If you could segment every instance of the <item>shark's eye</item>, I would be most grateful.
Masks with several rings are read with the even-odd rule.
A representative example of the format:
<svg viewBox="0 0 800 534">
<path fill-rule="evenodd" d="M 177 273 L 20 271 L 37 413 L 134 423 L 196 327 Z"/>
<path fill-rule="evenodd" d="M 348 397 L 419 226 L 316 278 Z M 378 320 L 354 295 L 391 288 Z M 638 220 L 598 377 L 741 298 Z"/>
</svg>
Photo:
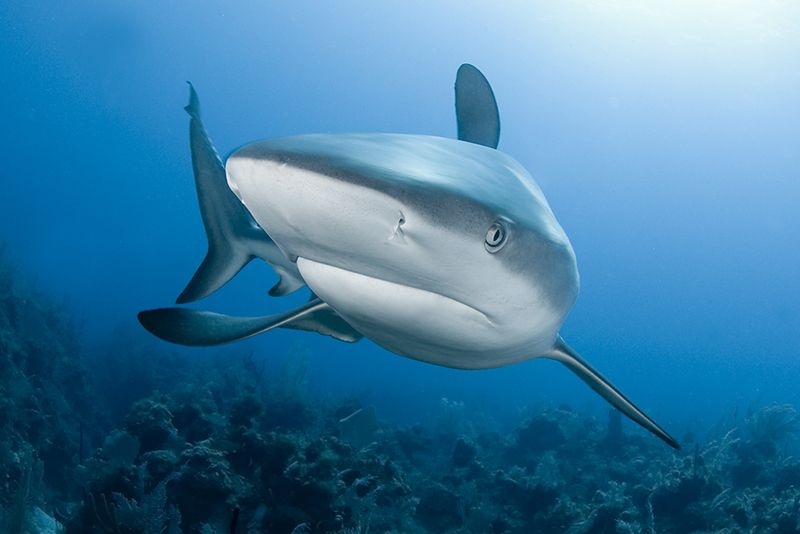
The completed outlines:
<svg viewBox="0 0 800 534">
<path fill-rule="evenodd" d="M 503 247 L 507 239 L 508 231 L 506 223 L 502 220 L 498 220 L 492 224 L 487 233 L 484 244 L 487 251 L 491 253 L 495 253 Z"/>
</svg>

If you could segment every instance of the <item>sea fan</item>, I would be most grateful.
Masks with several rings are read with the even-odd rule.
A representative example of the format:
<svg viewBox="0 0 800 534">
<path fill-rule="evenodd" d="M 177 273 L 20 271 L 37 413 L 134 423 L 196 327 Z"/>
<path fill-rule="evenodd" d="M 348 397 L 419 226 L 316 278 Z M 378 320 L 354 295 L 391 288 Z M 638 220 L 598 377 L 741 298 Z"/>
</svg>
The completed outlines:
<svg viewBox="0 0 800 534">
<path fill-rule="evenodd" d="M 33 534 L 34 526 L 33 521 L 35 509 L 40 494 L 43 472 L 43 462 L 35 459 L 31 449 L 26 448 L 22 451 L 20 461 L 21 474 L 16 490 L 12 492 L 7 502 L 0 510 L 0 531 L 10 534 Z"/>
<path fill-rule="evenodd" d="M 156 486 L 151 493 L 141 498 L 139 503 L 133 499 L 128 499 L 121 494 L 115 492 L 114 497 L 116 505 L 115 516 L 118 523 L 146 534 L 162 534 L 166 530 L 171 534 L 180 534 L 180 514 L 174 506 L 166 506 L 166 485 L 179 476 L 175 474 L 167 477 Z"/>
<path fill-rule="evenodd" d="M 800 416 L 791 405 L 773 405 L 755 411 L 754 405 L 749 408 L 745 423 L 752 439 L 757 442 L 764 442 L 781 443 L 799 431 Z"/>
</svg>

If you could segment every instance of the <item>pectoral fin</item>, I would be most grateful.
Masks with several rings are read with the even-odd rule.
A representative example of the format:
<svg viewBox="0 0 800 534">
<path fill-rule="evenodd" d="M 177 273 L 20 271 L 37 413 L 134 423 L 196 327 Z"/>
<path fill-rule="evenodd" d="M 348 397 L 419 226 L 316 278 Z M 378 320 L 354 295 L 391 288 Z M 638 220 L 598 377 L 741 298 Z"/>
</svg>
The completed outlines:
<svg viewBox="0 0 800 534">
<path fill-rule="evenodd" d="M 348 342 L 356 342 L 363 338 L 363 336 L 339 316 L 331 307 L 326 305 L 317 309 L 311 314 L 300 316 L 285 324 L 280 325 L 283 328 L 314 332 L 332 337 L 338 340 Z M 321 300 L 316 295 L 312 293 L 309 302 Z"/>
<path fill-rule="evenodd" d="M 553 351 L 545 357 L 561 362 L 612 405 L 632 420 L 657 436 L 675 449 L 680 449 L 679 444 L 653 421 L 646 415 L 618 389 L 569 346 L 558 335 Z"/>
<path fill-rule="evenodd" d="M 163 340 L 173 343 L 190 346 L 213 346 L 241 340 L 274 328 L 283 328 L 313 331 L 344 341 L 355 342 L 363 337 L 341 318 L 325 303 L 318 298 L 313 298 L 309 302 L 286 312 L 269 316 L 257 317 L 233 317 L 206 311 L 182 308 L 165 308 L 140 312 L 138 316 L 139 321 L 149 332 Z"/>
</svg>

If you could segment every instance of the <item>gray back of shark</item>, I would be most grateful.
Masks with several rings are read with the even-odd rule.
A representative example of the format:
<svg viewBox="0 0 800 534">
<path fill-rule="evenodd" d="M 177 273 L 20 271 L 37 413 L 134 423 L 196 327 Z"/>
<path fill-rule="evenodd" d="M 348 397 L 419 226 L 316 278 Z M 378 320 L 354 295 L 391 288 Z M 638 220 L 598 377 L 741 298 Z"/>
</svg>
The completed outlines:
<svg viewBox="0 0 800 534">
<path fill-rule="evenodd" d="M 190 100 L 192 154 L 199 202 L 209 241 L 209 254 L 177 303 L 200 299 L 223 285 L 252 258 L 263 258 L 282 278 L 270 294 L 277 297 L 306 285 L 313 291 L 308 303 L 278 315 L 242 318 L 183 308 L 165 308 L 139 313 L 139 320 L 153 335 L 178 344 L 204 346 L 236 341 L 276 327 L 313 331 L 352 343 L 365 336 L 386 349 L 406 357 L 453 368 L 480 369 L 503 366 L 541 357 L 561 362 L 624 414 L 675 448 L 678 443 L 563 341 L 558 333 L 578 294 L 578 276 L 573 249 L 533 178 L 514 159 L 496 150 L 501 125 L 491 86 L 476 68 L 464 64 L 458 71 L 455 89 L 459 140 L 391 134 L 323 134 L 272 139 L 249 144 L 230 155 L 224 169 L 203 126 L 194 88 Z"/>
</svg>

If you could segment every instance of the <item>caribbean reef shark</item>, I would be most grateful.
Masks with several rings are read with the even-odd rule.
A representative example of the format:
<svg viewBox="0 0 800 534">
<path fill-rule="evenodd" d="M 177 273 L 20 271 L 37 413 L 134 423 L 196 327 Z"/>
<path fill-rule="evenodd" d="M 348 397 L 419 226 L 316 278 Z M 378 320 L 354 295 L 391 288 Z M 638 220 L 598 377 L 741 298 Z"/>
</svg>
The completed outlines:
<svg viewBox="0 0 800 534">
<path fill-rule="evenodd" d="M 543 357 L 561 362 L 616 408 L 673 447 L 679 444 L 562 340 L 559 331 L 579 293 L 579 278 L 573 249 L 536 182 L 516 160 L 497 150 L 500 128 L 498 108 L 490 85 L 477 68 L 465 63 L 458 70 L 455 86 L 458 139 L 396 134 L 319 134 L 270 139 L 249 144 L 235 151 L 223 166 L 203 125 L 196 91 L 190 86 L 190 144 L 198 199 L 209 245 L 206 258 L 176 302 L 182 304 L 199 300 L 223 286 L 254 258 L 264 259 L 281 278 L 268 294 L 283 296 L 307 285 L 313 294 L 307 303 L 278 315 L 242 318 L 183 308 L 167 308 L 140 312 L 139 321 L 155 336 L 177 344 L 204 346 L 232 342 L 278 327 L 312 331 L 352 343 L 366 336 L 384 349 L 409 358 L 456 369 L 489 369 Z"/>
</svg>

